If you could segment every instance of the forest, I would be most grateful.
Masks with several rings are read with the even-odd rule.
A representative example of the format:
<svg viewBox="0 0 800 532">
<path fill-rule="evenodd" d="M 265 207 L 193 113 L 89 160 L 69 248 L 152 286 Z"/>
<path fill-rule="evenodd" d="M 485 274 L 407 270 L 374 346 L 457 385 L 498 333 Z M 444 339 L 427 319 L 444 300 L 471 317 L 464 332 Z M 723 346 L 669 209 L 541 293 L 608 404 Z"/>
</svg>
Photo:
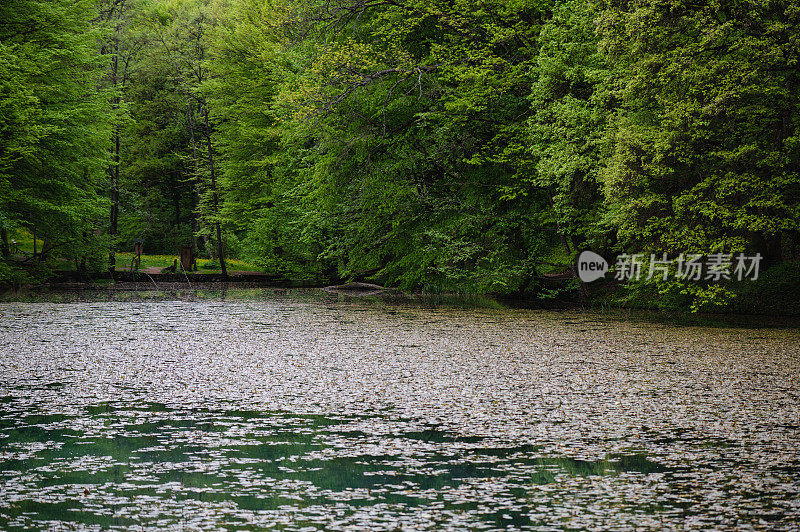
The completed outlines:
<svg viewBox="0 0 800 532">
<path fill-rule="evenodd" d="M 610 289 L 616 301 L 695 310 L 800 310 L 800 2 L 793 0 L 702 1 L 661 0 L 4 0 L 0 5 L 0 279 L 7 283 L 35 282 L 56 268 L 111 273 L 125 268 L 135 241 L 149 254 L 174 255 L 183 244 L 226 274 L 227 259 L 236 258 L 301 285 L 363 280 L 410 291 L 489 293 L 549 298 L 588 290 L 574 275 L 577 254 L 590 249 L 613 265 L 620 254 L 665 257 L 760 256 L 759 280 L 742 280 L 730 275 L 686 279 L 666 274 L 589 286 L 595 293 Z M 33 253 L 20 251 L 20 242 L 34 243 Z"/>
</svg>

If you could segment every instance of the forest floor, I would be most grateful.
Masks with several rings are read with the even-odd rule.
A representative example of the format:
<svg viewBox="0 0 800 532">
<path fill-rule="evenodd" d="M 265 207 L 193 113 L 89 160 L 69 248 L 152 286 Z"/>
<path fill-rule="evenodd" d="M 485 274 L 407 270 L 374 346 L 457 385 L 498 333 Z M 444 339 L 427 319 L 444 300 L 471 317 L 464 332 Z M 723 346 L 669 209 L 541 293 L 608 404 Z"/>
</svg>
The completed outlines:
<svg viewBox="0 0 800 532">
<path fill-rule="evenodd" d="M 254 270 L 234 270 L 228 269 L 228 275 L 239 275 L 243 274 L 252 275 L 268 275 L 262 271 Z M 152 266 L 146 267 L 135 270 L 141 273 L 145 273 L 151 275 L 165 273 L 161 267 Z M 202 274 L 206 273 L 213 274 L 221 273 L 221 270 L 205 270 L 203 271 L 188 271 L 189 274 Z M 133 271 L 128 267 L 118 267 L 116 271 L 121 271 L 128 272 Z M 179 271 L 169 273 L 181 273 L 180 269 Z"/>
</svg>

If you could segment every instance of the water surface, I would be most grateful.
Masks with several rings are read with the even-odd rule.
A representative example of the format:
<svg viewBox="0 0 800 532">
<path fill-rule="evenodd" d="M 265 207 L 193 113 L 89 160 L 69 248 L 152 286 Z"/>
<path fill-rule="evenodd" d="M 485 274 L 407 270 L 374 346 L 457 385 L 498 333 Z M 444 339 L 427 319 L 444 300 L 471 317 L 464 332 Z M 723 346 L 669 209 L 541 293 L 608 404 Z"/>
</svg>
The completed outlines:
<svg viewBox="0 0 800 532">
<path fill-rule="evenodd" d="M 574 311 L 442 308 L 344 300 L 335 297 L 267 293 L 258 299 L 0 304 L 0 529 L 51 528 L 234 530 L 272 526 L 293 530 L 312 528 L 610 529 L 680 527 L 792 528 L 800 525 L 800 332 L 796 329 L 679 327 Z"/>
</svg>

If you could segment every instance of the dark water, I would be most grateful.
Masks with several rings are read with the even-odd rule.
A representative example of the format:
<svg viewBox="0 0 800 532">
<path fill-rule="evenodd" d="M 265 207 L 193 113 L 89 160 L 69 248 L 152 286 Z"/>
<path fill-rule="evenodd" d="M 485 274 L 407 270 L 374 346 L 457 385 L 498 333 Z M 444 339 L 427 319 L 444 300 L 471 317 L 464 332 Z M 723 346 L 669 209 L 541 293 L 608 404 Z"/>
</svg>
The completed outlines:
<svg viewBox="0 0 800 532">
<path fill-rule="evenodd" d="M 0 529 L 129 529 L 244 530 L 275 526 L 286 529 L 462 529 L 799 528 L 800 519 L 800 333 L 797 329 L 733 329 L 686 327 L 624 321 L 597 314 L 521 310 L 432 308 L 339 301 L 328 296 L 269 296 L 254 300 L 55 303 L 8 303 L 0 305 Z"/>
</svg>

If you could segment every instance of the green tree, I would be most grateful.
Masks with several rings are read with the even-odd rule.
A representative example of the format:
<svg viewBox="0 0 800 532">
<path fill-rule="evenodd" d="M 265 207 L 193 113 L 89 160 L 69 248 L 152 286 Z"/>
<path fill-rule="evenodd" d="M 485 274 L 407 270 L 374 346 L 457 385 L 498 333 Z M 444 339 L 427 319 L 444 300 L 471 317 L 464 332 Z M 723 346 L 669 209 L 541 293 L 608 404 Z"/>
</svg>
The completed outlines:
<svg viewBox="0 0 800 532">
<path fill-rule="evenodd" d="M 303 263 L 308 263 L 309 257 L 301 252 L 302 246 L 300 237 L 293 229 L 294 221 L 301 216 L 300 204 L 289 199 L 294 182 L 282 179 L 281 162 L 286 156 L 282 147 L 282 130 L 273 107 L 284 60 L 281 45 L 283 15 L 278 7 L 264 2 L 240 1 L 231 3 L 221 2 L 214 5 L 215 21 L 209 41 L 209 76 L 204 83 L 203 94 L 207 96 L 211 117 L 215 126 L 215 145 L 219 151 L 221 175 L 219 182 L 223 199 L 221 221 L 240 244 L 240 254 L 269 270 L 296 278 L 303 275 Z"/>
<path fill-rule="evenodd" d="M 174 254 L 179 245 L 193 241 L 196 222 L 195 212 L 197 207 L 195 170 L 192 161 L 185 89 L 182 76 L 177 75 L 169 54 L 162 41 L 162 20 L 167 21 L 168 15 L 158 16 L 161 3 L 129 3 L 123 42 L 125 49 L 131 52 L 126 54 L 128 74 L 123 93 L 127 120 L 123 120 L 120 132 L 120 172 L 119 241 L 143 240 L 146 252 Z"/>
<path fill-rule="evenodd" d="M 536 78 L 531 95 L 531 102 L 535 113 L 530 120 L 530 148 L 533 159 L 533 168 L 519 184 L 521 188 L 509 190 L 511 194 L 523 192 L 529 187 L 540 188 L 551 198 L 551 208 L 544 212 L 564 238 L 568 252 L 587 244 L 604 250 L 608 245 L 606 238 L 608 229 L 600 223 L 604 207 L 600 175 L 608 154 L 606 139 L 610 124 L 610 117 L 616 112 L 613 88 L 618 78 L 598 48 L 595 19 L 600 15 L 595 3 L 567 0 L 554 7 L 552 15 L 544 26 L 540 37 L 542 44 L 537 57 Z"/>
<path fill-rule="evenodd" d="M 528 99 L 541 22 L 547 15 L 547 6 L 533 2 L 466 2 L 413 2 L 401 4 L 358 2 L 339 2 L 292 12 L 306 42 L 294 45 L 306 53 L 295 59 L 276 102 L 279 109 L 290 109 L 291 138 L 302 162 L 295 170 L 309 187 L 316 205 L 314 216 L 305 218 L 324 239 L 326 249 L 321 258 L 335 264 L 342 277 L 369 277 L 406 287 L 512 291 L 524 287 L 536 272 L 531 260 L 547 239 L 535 217 L 544 197 L 531 194 L 503 199 L 507 188 L 523 179 L 530 164 L 526 119 L 532 115 Z"/>
<path fill-rule="evenodd" d="M 206 250 L 212 258 L 219 259 L 223 276 L 227 276 L 222 230 L 221 203 L 218 184 L 219 169 L 216 160 L 216 148 L 213 142 L 213 132 L 208 102 L 202 90 L 209 77 L 207 52 L 209 31 L 215 20 L 209 1 L 165 0 L 154 3 L 149 14 L 150 30 L 153 39 L 160 44 L 159 54 L 171 70 L 172 83 L 184 97 L 185 124 L 188 135 L 189 156 L 197 199 L 196 208 L 196 234 L 202 235 Z M 215 233 L 215 243 L 210 234 L 212 228 Z"/>
<path fill-rule="evenodd" d="M 627 249 L 678 252 L 748 251 L 761 253 L 772 261 L 779 260 L 782 236 L 796 239 L 800 220 L 800 153 L 798 149 L 800 72 L 797 68 L 800 12 L 795 2 L 748 1 L 731 3 L 648 0 L 612 3 L 605 9 L 600 22 L 603 49 L 610 61 L 624 71 L 624 80 L 616 93 L 622 108 L 615 122 L 612 153 L 603 175 L 608 203 L 608 220 Z"/>
<path fill-rule="evenodd" d="M 102 61 L 97 49 L 100 35 L 92 23 L 97 14 L 91 1 L 83 0 L 11 0 L 0 5 L 0 79 L 0 222 L 4 234 L 11 228 L 28 228 L 45 240 L 44 253 L 57 248 L 63 256 L 86 255 L 98 241 L 92 236 L 101 219 L 105 203 L 100 194 L 110 133 L 107 118 L 108 98 L 98 88 L 102 71 Z"/>
</svg>

